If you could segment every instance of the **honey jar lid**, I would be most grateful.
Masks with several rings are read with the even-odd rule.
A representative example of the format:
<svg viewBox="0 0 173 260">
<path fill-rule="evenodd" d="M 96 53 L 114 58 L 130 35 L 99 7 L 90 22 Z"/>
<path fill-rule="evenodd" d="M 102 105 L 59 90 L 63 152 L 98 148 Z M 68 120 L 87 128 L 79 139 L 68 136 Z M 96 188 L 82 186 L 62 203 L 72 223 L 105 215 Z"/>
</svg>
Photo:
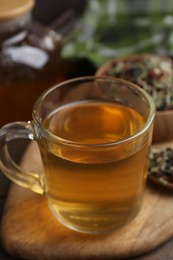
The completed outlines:
<svg viewBox="0 0 173 260">
<path fill-rule="evenodd" d="M 0 0 L 0 21 L 13 19 L 25 14 L 26 13 L 30 11 L 33 7 L 35 2 L 33 1 L 35 0 Z"/>
</svg>

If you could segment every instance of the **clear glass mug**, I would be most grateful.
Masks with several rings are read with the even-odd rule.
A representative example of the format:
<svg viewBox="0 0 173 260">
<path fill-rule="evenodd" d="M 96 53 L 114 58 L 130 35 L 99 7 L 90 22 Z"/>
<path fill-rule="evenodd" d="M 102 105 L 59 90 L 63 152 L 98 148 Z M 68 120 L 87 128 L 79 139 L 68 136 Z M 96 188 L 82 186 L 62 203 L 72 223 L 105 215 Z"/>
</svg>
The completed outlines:
<svg viewBox="0 0 173 260">
<path fill-rule="evenodd" d="M 0 131 L 0 150 L 1 156 L 0 167 L 4 174 L 14 182 L 33 191 L 46 195 L 50 210 L 61 223 L 70 228 L 85 233 L 102 233 L 111 231 L 122 227 L 134 219 L 141 207 L 147 175 L 149 150 L 152 139 L 153 122 L 155 114 L 155 106 L 150 96 L 139 87 L 129 82 L 115 78 L 81 77 L 64 82 L 49 89 L 42 94 L 33 107 L 32 121 L 24 122 L 13 122 L 2 127 Z M 44 173 L 40 174 L 27 172 L 13 162 L 8 147 L 11 140 L 22 138 L 31 139 L 37 142 L 43 163 Z"/>
</svg>

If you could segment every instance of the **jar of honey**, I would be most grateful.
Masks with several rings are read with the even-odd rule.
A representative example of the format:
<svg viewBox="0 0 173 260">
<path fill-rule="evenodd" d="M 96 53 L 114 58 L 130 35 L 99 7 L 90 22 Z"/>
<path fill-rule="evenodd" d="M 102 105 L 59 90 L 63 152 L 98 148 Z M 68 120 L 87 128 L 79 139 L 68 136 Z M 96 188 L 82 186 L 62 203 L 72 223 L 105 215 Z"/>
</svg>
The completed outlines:
<svg viewBox="0 0 173 260">
<path fill-rule="evenodd" d="M 61 47 L 61 37 L 51 30 L 33 21 L 32 16 L 32 10 L 34 6 L 34 0 L 1 0 L 0 3 L 0 127 L 9 122 L 21 120 L 29 120 L 31 117 L 33 105 L 40 94 L 46 89 L 58 83 L 64 79 L 63 72 L 63 62 L 60 55 Z"/>
</svg>

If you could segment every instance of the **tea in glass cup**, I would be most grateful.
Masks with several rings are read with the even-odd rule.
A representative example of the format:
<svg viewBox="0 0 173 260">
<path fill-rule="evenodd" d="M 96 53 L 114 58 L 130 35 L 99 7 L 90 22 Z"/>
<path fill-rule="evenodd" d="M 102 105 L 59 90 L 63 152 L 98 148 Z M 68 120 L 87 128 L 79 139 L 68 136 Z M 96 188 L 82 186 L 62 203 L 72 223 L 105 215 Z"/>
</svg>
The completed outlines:
<svg viewBox="0 0 173 260">
<path fill-rule="evenodd" d="M 108 232 L 123 227 L 135 218 L 139 212 L 142 204 L 147 175 L 149 150 L 152 139 L 152 132 L 155 109 L 153 101 L 145 91 L 130 82 L 115 78 L 81 77 L 64 82 L 45 91 L 37 101 L 33 109 L 33 120 L 29 122 L 20 122 L 12 123 L 3 127 L 0 132 L 1 140 L 1 147 L 8 145 L 9 136 L 13 127 L 13 138 L 33 138 L 37 143 L 41 154 L 44 170 L 43 177 L 36 174 L 37 180 L 33 178 L 33 184 L 27 173 L 21 170 L 20 175 L 17 168 L 10 169 L 5 153 L 0 164 L 2 170 L 10 178 L 9 172 L 18 177 L 18 184 L 23 185 L 28 182 L 28 188 L 46 195 L 51 212 L 61 223 L 70 228 L 82 232 L 95 234 Z"/>
</svg>

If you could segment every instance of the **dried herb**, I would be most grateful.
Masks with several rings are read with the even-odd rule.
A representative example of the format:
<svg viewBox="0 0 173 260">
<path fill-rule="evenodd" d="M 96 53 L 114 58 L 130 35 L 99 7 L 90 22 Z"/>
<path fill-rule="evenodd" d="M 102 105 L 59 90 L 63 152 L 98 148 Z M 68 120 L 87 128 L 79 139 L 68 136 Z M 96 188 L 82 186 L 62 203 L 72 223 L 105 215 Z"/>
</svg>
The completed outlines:
<svg viewBox="0 0 173 260">
<path fill-rule="evenodd" d="M 119 58 L 113 62 L 107 74 L 110 76 L 122 78 L 134 83 L 144 89 L 153 99 L 155 103 L 157 111 L 165 110 L 173 108 L 173 90 L 172 86 L 173 78 L 172 72 L 173 72 L 172 66 L 172 62 L 169 58 L 157 55 L 150 55 L 144 54 L 146 55 L 137 55 L 131 56 L 124 58 Z"/>
<path fill-rule="evenodd" d="M 166 186 L 168 186 L 173 185 L 173 149 L 168 147 L 169 148 L 167 148 L 160 150 L 156 150 L 152 149 L 150 153 L 149 160 L 149 166 L 148 173 L 150 177 L 156 179 L 156 181 L 157 181 Z"/>
</svg>

